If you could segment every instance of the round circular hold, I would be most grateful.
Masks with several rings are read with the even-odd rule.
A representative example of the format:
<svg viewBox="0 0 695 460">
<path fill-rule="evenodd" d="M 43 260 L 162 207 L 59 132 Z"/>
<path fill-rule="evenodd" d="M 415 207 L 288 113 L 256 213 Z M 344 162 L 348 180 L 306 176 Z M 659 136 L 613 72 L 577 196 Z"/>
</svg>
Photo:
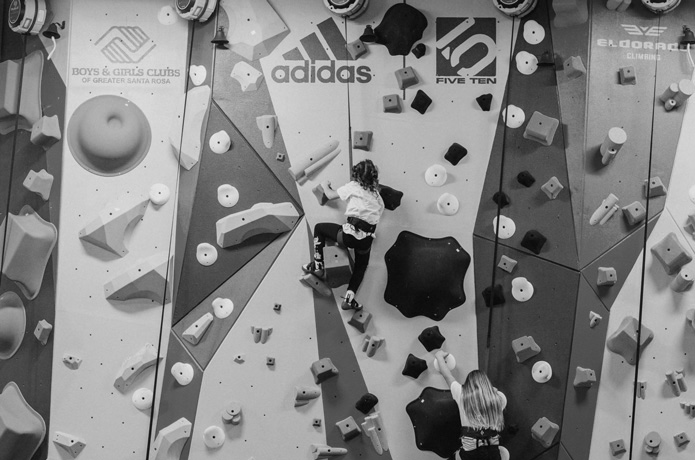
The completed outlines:
<svg viewBox="0 0 695 460">
<path fill-rule="evenodd" d="M 512 280 L 512 295 L 514 299 L 520 302 L 525 302 L 531 299 L 534 293 L 534 287 L 526 278 L 522 277 L 518 277 Z"/>
<path fill-rule="evenodd" d="M 695 185 L 693 185 L 689 190 L 689 197 L 691 201 L 691 202 L 695 203 Z"/>
<path fill-rule="evenodd" d="M 17 294 L 11 291 L 8 291 L 0 295 L 0 360 L 6 360 L 11 358 L 17 351 L 20 347 L 24 338 L 26 327 L 26 315 L 25 308 L 21 299 Z"/>
<path fill-rule="evenodd" d="M 164 184 L 158 183 L 152 185 L 150 189 L 149 196 L 150 201 L 156 206 L 160 206 L 164 204 L 169 201 L 170 195 L 170 191 L 169 187 Z"/>
<path fill-rule="evenodd" d="M 354 19 L 361 15 L 367 8 L 369 4 L 369 0 L 324 0 L 324 5 L 334 14 L 351 19 Z"/>
<path fill-rule="evenodd" d="M 457 198 L 453 195 L 449 193 L 443 193 L 439 198 L 437 202 L 437 208 L 440 213 L 449 216 L 454 215 L 458 212 L 459 208 L 459 202 Z"/>
<path fill-rule="evenodd" d="M 509 239 L 515 234 L 516 228 L 515 222 L 510 218 L 503 215 L 500 215 L 499 231 L 498 235 L 500 239 Z M 497 233 L 497 216 L 493 220 L 493 232 Z"/>
<path fill-rule="evenodd" d="M 225 207 L 230 208 L 234 206 L 238 203 L 239 199 L 239 193 L 237 189 L 233 186 L 228 184 L 224 184 L 218 187 L 218 201 L 221 205 Z"/>
<path fill-rule="evenodd" d="M 517 68 L 519 72 L 525 75 L 531 75 L 537 70 L 538 66 L 538 62 L 537 57 L 532 54 L 525 51 L 521 51 L 515 56 L 516 64 Z"/>
<path fill-rule="evenodd" d="M 525 40 L 528 44 L 535 45 L 539 44 L 544 40 L 545 36 L 545 30 L 539 23 L 534 20 L 530 20 L 525 23 L 524 27 L 523 36 Z"/>
<path fill-rule="evenodd" d="M 135 168 L 146 157 L 151 141 L 151 132 L 150 125 L 144 114 L 135 103 L 119 96 L 111 95 L 100 95 L 87 100 L 76 109 L 69 122 L 67 136 L 69 148 L 76 161 L 85 169 L 95 174 L 105 176 L 114 176 L 124 174 Z"/>
<path fill-rule="evenodd" d="M 178 362 L 173 365 L 171 369 L 171 373 L 179 385 L 185 386 L 191 383 L 193 379 L 194 375 L 194 370 L 191 364 Z"/>
<path fill-rule="evenodd" d="M 209 266 L 215 263 L 217 259 L 218 255 L 217 251 L 215 247 L 208 243 L 200 243 L 197 247 L 196 256 L 199 263 L 204 266 Z"/>
<path fill-rule="evenodd" d="M 647 9 L 656 14 L 663 13 L 668 13 L 672 11 L 681 4 L 681 0 L 642 0 L 642 2 Z"/>
<path fill-rule="evenodd" d="M 537 0 L 492 0 L 494 5 L 502 12 L 508 16 L 521 18 L 531 12 L 535 7 L 537 3 Z"/>
<path fill-rule="evenodd" d="M 446 364 L 449 369 L 449 370 L 453 370 L 456 366 L 456 361 L 455 357 L 451 354 L 449 353 L 444 359 Z M 440 366 L 439 365 L 438 361 L 435 357 L 433 365 L 436 371 L 439 371 Z"/>
<path fill-rule="evenodd" d="M 445 167 L 439 164 L 434 164 L 427 169 L 425 173 L 425 180 L 428 185 L 434 187 L 439 187 L 445 184 L 447 179 L 447 172 Z"/>
<path fill-rule="evenodd" d="M 227 298 L 221 298 L 217 297 L 212 302 L 213 312 L 217 318 L 222 319 L 226 318 L 230 316 L 234 309 L 234 304 L 232 300 Z"/>
<path fill-rule="evenodd" d="M 170 25 L 174 24 L 177 20 L 178 16 L 175 11 L 173 7 L 169 5 L 166 5 L 159 10 L 158 15 L 158 21 L 163 25 Z"/>
<path fill-rule="evenodd" d="M 146 388 L 140 388 L 133 393 L 132 398 L 132 402 L 138 410 L 146 410 L 151 408 L 153 403 L 153 392 Z"/>
<path fill-rule="evenodd" d="M 222 154 L 227 152 L 231 147 L 231 140 L 229 136 L 226 131 L 222 130 L 215 133 L 210 137 L 209 144 L 210 148 L 214 153 L 218 154 Z"/>
<path fill-rule="evenodd" d="M 524 111 L 520 108 L 516 106 L 510 104 L 503 110 L 502 115 L 503 119 L 508 127 L 513 129 L 521 127 L 525 121 L 525 115 Z"/>
<path fill-rule="evenodd" d="M 508 401 L 505 394 L 498 390 L 497 393 L 499 398 L 501 402 L 502 409 L 505 409 L 507 405 Z"/>
<path fill-rule="evenodd" d="M 216 449 L 221 447 L 225 442 L 226 438 L 225 434 L 221 427 L 216 426 L 211 426 L 206 428 L 203 435 L 204 442 L 207 447 L 212 449 Z"/>
<path fill-rule="evenodd" d="M 545 361 L 538 361 L 533 365 L 532 370 L 532 376 L 534 380 L 538 383 L 545 383 L 549 381 L 552 377 L 552 369 L 549 363 Z"/>
<path fill-rule="evenodd" d="M 189 76 L 192 82 L 195 86 L 199 86 L 203 84 L 207 76 L 207 71 L 205 66 L 201 65 L 191 65 L 189 68 Z"/>
</svg>

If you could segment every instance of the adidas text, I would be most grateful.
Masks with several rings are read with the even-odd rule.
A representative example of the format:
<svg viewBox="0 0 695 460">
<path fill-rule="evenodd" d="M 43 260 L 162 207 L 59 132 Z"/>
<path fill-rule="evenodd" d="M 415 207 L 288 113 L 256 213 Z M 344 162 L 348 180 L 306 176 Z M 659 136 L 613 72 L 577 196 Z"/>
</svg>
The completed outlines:
<svg viewBox="0 0 695 460">
<path fill-rule="evenodd" d="M 372 80 L 371 68 L 367 66 L 359 66 L 345 65 L 341 66 L 336 69 L 336 62 L 331 60 L 329 64 L 318 66 L 305 60 L 303 65 L 290 66 L 286 65 L 280 65 L 273 68 L 271 74 L 272 79 L 278 83 L 288 83 L 291 81 L 297 83 L 335 83 L 336 81 L 342 83 L 368 83 Z"/>
</svg>

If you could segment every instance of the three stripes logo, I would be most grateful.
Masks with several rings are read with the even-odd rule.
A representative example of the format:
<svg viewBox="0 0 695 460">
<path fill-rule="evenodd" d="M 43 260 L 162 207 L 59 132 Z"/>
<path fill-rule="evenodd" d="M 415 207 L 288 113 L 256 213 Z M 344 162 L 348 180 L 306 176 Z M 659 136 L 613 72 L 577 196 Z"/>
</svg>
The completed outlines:
<svg viewBox="0 0 695 460">
<path fill-rule="evenodd" d="M 132 64 L 140 62 L 157 46 L 144 31 L 139 26 L 114 26 L 109 29 L 95 42 L 95 46 L 101 46 L 100 51 L 109 61 L 115 64 Z"/>
<path fill-rule="evenodd" d="M 346 40 L 333 19 L 329 19 L 317 24 L 318 34 L 313 32 L 300 40 L 300 45 L 283 54 L 283 59 L 294 65 L 278 65 L 271 70 L 271 78 L 278 83 L 336 83 L 369 83 L 372 78 L 371 69 L 367 66 L 356 66 L 348 63 L 353 60 L 346 48 Z M 336 61 L 349 62 L 336 68 Z M 324 65 L 319 65 L 316 61 L 324 61 Z"/>
<path fill-rule="evenodd" d="M 436 20 L 436 65 L 437 83 L 496 83 L 496 70 L 496 20 L 492 18 L 464 18 L 440 17 Z"/>
</svg>

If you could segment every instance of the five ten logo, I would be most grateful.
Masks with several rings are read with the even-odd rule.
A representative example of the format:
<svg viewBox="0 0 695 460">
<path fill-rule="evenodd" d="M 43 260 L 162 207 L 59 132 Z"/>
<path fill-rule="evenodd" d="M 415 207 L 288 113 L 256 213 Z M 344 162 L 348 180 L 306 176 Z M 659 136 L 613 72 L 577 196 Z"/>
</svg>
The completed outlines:
<svg viewBox="0 0 695 460">
<path fill-rule="evenodd" d="M 368 83 L 372 80 L 371 68 L 367 66 L 341 65 L 336 69 L 336 60 L 349 61 L 353 60 L 345 48 L 346 41 L 333 19 L 330 18 L 316 25 L 325 45 L 321 41 L 316 33 L 311 33 L 300 40 L 300 45 L 283 54 L 283 58 L 287 61 L 295 61 L 297 65 L 279 65 L 273 68 L 271 74 L 272 79 L 278 83 L 317 83 L 339 83 Z M 315 61 L 329 61 L 323 65 L 316 65 Z M 329 55 L 328 50 L 333 55 Z"/>
<path fill-rule="evenodd" d="M 496 83 L 496 20 L 492 18 L 457 18 L 441 17 L 436 19 L 436 82 L 447 84 L 492 84 Z"/>
<path fill-rule="evenodd" d="M 113 26 L 95 42 L 95 46 L 102 44 L 100 50 L 109 61 L 115 64 L 119 64 L 126 63 L 130 64 L 139 62 L 157 46 L 139 26 Z"/>
<path fill-rule="evenodd" d="M 626 32 L 631 35 L 644 36 L 655 37 L 659 37 L 662 33 L 666 31 L 667 27 L 661 27 L 653 26 L 643 27 L 635 25 L 627 24 L 620 24 Z"/>
</svg>

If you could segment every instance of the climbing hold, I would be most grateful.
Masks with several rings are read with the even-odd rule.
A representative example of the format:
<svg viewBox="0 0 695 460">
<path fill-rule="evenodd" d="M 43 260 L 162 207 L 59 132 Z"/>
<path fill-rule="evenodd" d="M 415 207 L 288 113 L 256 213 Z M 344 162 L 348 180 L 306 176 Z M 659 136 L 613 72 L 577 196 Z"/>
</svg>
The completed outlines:
<svg viewBox="0 0 695 460">
<path fill-rule="evenodd" d="M 191 383 L 193 379 L 194 375 L 194 370 L 192 365 L 187 363 L 177 362 L 171 367 L 170 372 L 180 386 L 185 386 Z"/>
<path fill-rule="evenodd" d="M 526 51 L 521 51 L 516 54 L 515 60 L 517 69 L 521 74 L 526 75 L 532 75 L 537 70 L 538 66 L 538 62 L 537 57 L 530 53 Z"/>
<path fill-rule="evenodd" d="M 174 460 L 179 459 L 182 450 L 187 440 L 191 436 L 192 424 L 185 418 L 181 418 L 159 431 L 152 446 L 151 458 L 154 460 Z"/>
<path fill-rule="evenodd" d="M 345 45 L 349 55 L 354 61 L 368 52 L 367 48 L 365 44 L 360 40 L 358 39 Z"/>
<path fill-rule="evenodd" d="M 259 343 L 265 344 L 272 333 L 273 329 L 271 328 L 260 328 L 252 326 L 251 330 L 255 343 Z"/>
<path fill-rule="evenodd" d="M 379 25 L 374 29 L 375 43 L 385 45 L 391 56 L 401 55 L 406 56 L 411 50 L 416 42 L 422 39 L 423 33 L 427 27 L 428 23 L 426 16 L 410 4 L 402 3 L 394 3 L 386 12 Z"/>
<path fill-rule="evenodd" d="M 599 150 L 599 152 L 602 158 L 602 164 L 606 165 L 612 162 L 614 158 L 620 150 L 627 140 L 627 134 L 622 128 L 616 127 L 612 127 L 608 132 Z"/>
<path fill-rule="evenodd" d="M 531 230 L 526 233 L 521 242 L 520 245 L 525 248 L 537 255 L 540 253 L 547 240 L 541 233 L 535 230 Z"/>
<path fill-rule="evenodd" d="M 644 180 L 643 190 L 645 198 L 652 198 L 660 196 L 663 196 L 667 194 L 667 190 L 661 179 L 657 176 L 658 177 L 653 177 L 649 180 Z"/>
<path fill-rule="evenodd" d="M 339 372 L 338 370 L 332 362 L 330 358 L 326 357 L 312 363 L 311 367 L 311 371 L 314 378 L 316 384 L 319 384 L 327 380 L 332 377 L 336 377 Z"/>
<path fill-rule="evenodd" d="M 278 152 L 276 155 L 276 160 L 281 162 L 285 162 L 284 161 L 286 157 L 286 154 L 281 152 Z"/>
<path fill-rule="evenodd" d="M 122 393 L 124 393 L 142 372 L 156 363 L 158 359 L 157 350 L 152 344 L 147 343 L 133 355 L 124 360 L 120 368 L 114 383 L 114 387 Z"/>
<path fill-rule="evenodd" d="M 643 5 L 652 12 L 656 14 L 665 14 L 670 12 L 680 5 L 681 0 L 642 0 Z"/>
<path fill-rule="evenodd" d="M 503 305 L 506 301 L 503 291 L 503 287 L 499 284 L 494 285 L 494 289 L 491 285 L 487 287 L 482 291 L 481 296 L 483 298 L 485 305 L 489 308 L 496 305 Z"/>
<path fill-rule="evenodd" d="M 687 391 L 687 387 L 686 383 L 684 379 L 683 371 L 672 371 L 665 374 L 667 382 L 671 388 L 675 396 L 680 396 L 682 391 L 683 392 Z"/>
<path fill-rule="evenodd" d="M 328 163 L 340 153 L 339 144 L 338 140 L 332 140 L 314 150 L 306 157 L 302 160 L 298 162 L 293 166 L 289 168 L 289 172 L 295 181 L 301 183 L 308 178 L 308 176 L 317 171 Z"/>
<path fill-rule="evenodd" d="M 616 284 L 617 280 L 617 274 L 615 268 L 611 267 L 598 267 L 597 286 L 610 286 Z"/>
<path fill-rule="evenodd" d="M 232 69 L 231 77 L 238 81 L 241 86 L 241 90 L 244 92 L 257 91 L 261 85 L 264 77 L 262 72 L 261 72 L 245 61 L 238 61 Z"/>
<path fill-rule="evenodd" d="M 380 455 L 382 455 L 384 451 L 388 451 L 389 449 L 383 424 L 379 413 L 375 412 L 374 414 L 367 416 L 361 426 L 365 433 L 370 439 L 375 450 Z"/>
<path fill-rule="evenodd" d="M 418 339 L 426 349 L 429 352 L 440 348 L 445 340 L 445 337 L 441 333 L 438 327 L 436 325 L 424 329 L 418 337 Z"/>
<path fill-rule="evenodd" d="M 379 184 L 379 193 L 382 198 L 384 202 L 385 209 L 393 211 L 399 207 L 403 196 L 403 192 L 397 190 L 383 184 Z"/>
<path fill-rule="evenodd" d="M 371 393 L 366 393 L 355 403 L 355 408 L 364 414 L 368 414 L 378 403 L 378 399 L 377 396 Z"/>
<path fill-rule="evenodd" d="M 544 40 L 545 36 L 545 29 L 539 23 L 534 20 L 527 20 L 524 24 L 523 36 L 526 42 L 531 45 L 536 45 L 540 43 Z"/>
<path fill-rule="evenodd" d="M 54 177 L 44 169 L 43 169 L 38 172 L 30 170 L 23 183 L 24 188 L 39 195 L 45 202 L 49 199 Z"/>
<path fill-rule="evenodd" d="M 149 299 L 163 305 L 171 296 L 171 283 L 167 282 L 168 267 L 174 257 L 165 253 L 155 255 L 146 259 L 139 259 L 134 266 L 118 275 L 104 286 L 105 297 L 109 300 L 125 301 L 133 299 Z"/>
<path fill-rule="evenodd" d="M 514 129 L 522 126 L 525 120 L 525 115 L 524 111 L 520 108 L 516 106 L 509 104 L 502 112 L 502 117 L 505 122 L 507 127 Z"/>
<path fill-rule="evenodd" d="M 549 363 L 545 361 L 538 361 L 533 365 L 532 370 L 532 376 L 534 380 L 538 383 L 547 383 L 552 377 L 552 369 Z"/>
<path fill-rule="evenodd" d="M 217 221 L 216 226 L 217 243 L 220 247 L 225 248 L 237 245 L 254 236 L 264 234 L 280 234 L 290 231 L 297 222 L 299 215 L 293 204 L 289 202 L 275 204 L 267 203 L 257 203 L 249 209 L 232 214 Z"/>
<path fill-rule="evenodd" d="M 402 109 L 400 100 L 400 96 L 397 94 L 387 95 L 382 97 L 383 111 L 386 113 L 401 113 Z"/>
<path fill-rule="evenodd" d="M 531 299 L 534 293 L 534 287 L 526 278 L 522 277 L 518 277 L 512 280 L 512 295 L 514 299 L 520 302 L 525 302 Z"/>
<path fill-rule="evenodd" d="M 61 134 L 58 116 L 56 115 L 49 117 L 45 115 L 32 124 L 30 138 L 30 142 L 35 145 L 40 145 L 46 151 L 61 139 Z"/>
<path fill-rule="evenodd" d="M 446 168 L 442 165 L 438 164 L 434 164 L 427 169 L 425 173 L 425 180 L 428 185 L 432 187 L 439 187 L 445 184 L 447 179 L 447 173 Z"/>
<path fill-rule="evenodd" d="M 141 221 L 147 209 L 150 197 L 140 194 L 133 195 L 125 193 L 98 213 L 97 217 L 92 220 L 77 234 L 81 240 L 99 247 L 120 257 L 125 256 L 129 252 L 124 241 L 126 230 L 136 225 Z"/>
<path fill-rule="evenodd" d="M 505 255 L 502 255 L 498 264 L 497 267 L 500 268 L 506 272 L 511 274 L 514 270 L 517 264 L 517 261 Z"/>
<path fill-rule="evenodd" d="M 139 410 L 147 410 L 151 408 L 153 403 L 153 392 L 146 388 L 140 388 L 133 393 L 131 400 L 135 407 Z"/>
<path fill-rule="evenodd" d="M 332 293 L 331 288 L 326 285 L 321 279 L 310 273 L 308 273 L 300 277 L 301 282 L 315 290 L 319 294 L 325 297 L 329 297 Z"/>
<path fill-rule="evenodd" d="M 612 455 L 617 456 L 626 452 L 625 443 L 623 439 L 618 439 L 620 440 L 616 440 L 609 443 L 609 447 Z M 616 0 L 619 2 L 622 0 Z"/>
<path fill-rule="evenodd" d="M 222 413 L 223 422 L 227 424 L 238 425 L 241 423 L 242 413 L 242 409 L 240 403 L 236 401 L 232 401 L 226 405 Z"/>
<path fill-rule="evenodd" d="M 498 235 L 499 239 L 509 239 L 514 235 L 516 231 L 516 227 L 515 223 L 512 219 L 507 217 L 503 215 L 500 215 L 499 224 L 498 223 L 497 217 L 493 218 L 492 227 L 493 225 L 493 232 Z"/>
<path fill-rule="evenodd" d="M 481 109 L 481 110 L 486 111 L 490 111 L 493 98 L 492 94 L 488 93 L 476 97 L 476 101 Z"/>
<path fill-rule="evenodd" d="M 62 360 L 66 367 L 67 367 L 72 370 L 78 370 L 82 362 L 82 359 L 74 355 L 67 353 L 66 352 L 63 356 Z"/>
<path fill-rule="evenodd" d="M 367 8 L 369 4 L 369 0 L 324 0 L 324 5 L 333 13 L 343 18 L 354 19 L 361 15 Z"/>
<path fill-rule="evenodd" d="M 37 324 L 33 334 L 42 345 L 46 345 L 52 331 L 53 326 L 45 320 L 40 320 Z M 8 320 L 3 320 L 1 324 L 5 325 Z M 2 296 L 0 296 L 0 306 L 2 303 Z M 2 314 L 0 311 L 0 315 Z"/>
<path fill-rule="evenodd" d="M 209 142 L 209 146 L 212 152 L 218 154 L 222 154 L 228 151 L 231 147 L 231 139 L 226 131 L 222 130 L 215 133 L 210 137 Z"/>
<path fill-rule="evenodd" d="M 222 319 L 226 318 L 231 315 L 234 310 L 234 305 L 233 301 L 227 298 L 218 298 L 213 299 L 212 304 L 213 312 L 217 318 Z"/>
<path fill-rule="evenodd" d="M 0 360 L 6 360 L 11 358 L 15 354 L 22 344 L 25 335 L 26 325 L 26 311 L 23 303 L 20 297 L 15 293 L 10 290 L 0 295 Z"/>
<path fill-rule="evenodd" d="M 634 66 L 628 66 L 619 68 L 619 83 L 622 85 L 636 85 L 636 75 L 635 71 Z"/>
<path fill-rule="evenodd" d="M 359 436 L 361 433 L 361 429 L 352 416 L 347 417 L 347 418 L 337 422 L 336 425 L 340 431 L 342 437 L 344 441 L 348 441 Z"/>
<path fill-rule="evenodd" d="M 194 345 L 197 345 L 213 321 L 213 315 L 208 312 L 201 317 L 184 331 L 182 335 L 185 340 Z"/>
<path fill-rule="evenodd" d="M 225 207 L 230 208 L 234 206 L 238 203 L 240 196 L 237 188 L 229 184 L 223 184 L 218 187 L 217 191 L 217 195 L 218 201 L 221 205 Z"/>
<path fill-rule="evenodd" d="M 679 241 L 675 233 L 670 232 L 659 242 L 652 247 L 651 251 L 655 258 L 660 261 L 668 275 L 672 275 L 676 273 L 685 265 L 692 261 L 692 257 Z"/>
<path fill-rule="evenodd" d="M 615 213 L 619 209 L 618 202 L 619 201 L 618 197 L 611 193 L 607 198 L 603 200 L 601 204 L 592 215 L 589 222 L 592 226 L 597 224 L 602 225 L 606 223 Z"/>
<path fill-rule="evenodd" d="M 652 331 L 643 324 L 639 325 L 638 320 L 631 316 L 624 317 L 616 331 L 607 339 L 606 345 L 609 350 L 623 357 L 627 363 L 634 366 L 636 362 L 637 346 L 637 327 L 640 326 L 640 357 L 644 350 L 653 339 L 654 335 Z"/>
<path fill-rule="evenodd" d="M 362 150 L 369 151 L 373 133 L 370 131 L 355 131 L 353 135 L 353 148 Z"/>
<path fill-rule="evenodd" d="M 362 351 L 366 353 L 368 357 L 373 357 L 378 349 L 385 343 L 385 338 L 376 336 L 372 336 L 366 335 L 363 340 L 362 347 Z"/>
<path fill-rule="evenodd" d="M 157 16 L 159 22 L 163 25 L 171 25 L 177 22 L 178 17 L 175 13 L 174 8 L 170 5 L 166 5 L 160 9 Z"/>
<path fill-rule="evenodd" d="M 416 73 L 412 67 L 408 66 L 409 67 L 402 68 L 395 71 L 395 75 L 398 85 L 399 89 L 403 90 L 419 83 L 419 80 Z"/>
<path fill-rule="evenodd" d="M 164 184 L 158 183 L 152 185 L 149 192 L 149 199 L 152 204 L 156 206 L 161 206 L 169 201 L 170 195 L 170 191 L 169 187 Z"/>
<path fill-rule="evenodd" d="M 677 446 L 677 447 L 681 447 L 689 443 L 690 441 L 689 437 L 688 436 L 685 432 L 682 432 L 675 435 L 674 436 L 674 440 Z"/>
<path fill-rule="evenodd" d="M 208 243 L 200 243 L 197 247 L 196 253 L 196 257 L 199 263 L 204 266 L 209 266 L 215 263 L 218 256 L 217 251 L 215 247 Z"/>
<path fill-rule="evenodd" d="M 498 191 L 493 195 L 492 200 L 497 204 L 499 208 L 503 208 L 509 205 L 510 203 L 510 199 L 508 195 L 503 191 Z"/>
<path fill-rule="evenodd" d="M 425 44 L 423 43 L 419 43 L 413 47 L 411 51 L 411 52 L 418 60 L 426 54 L 427 48 Z"/>
<path fill-rule="evenodd" d="M 686 313 L 686 322 L 690 325 L 693 330 L 695 330 L 695 309 L 689 309 Z"/>
<path fill-rule="evenodd" d="M 693 84 L 691 80 L 687 79 L 681 79 L 677 85 L 678 89 L 677 93 L 673 96 L 673 100 L 676 102 L 676 106 L 680 106 L 686 102 L 695 92 L 695 84 Z"/>
<path fill-rule="evenodd" d="M 53 442 L 57 445 L 64 449 L 72 458 L 76 458 L 83 450 L 86 446 L 86 442 L 81 438 L 74 435 L 56 431 L 53 438 Z"/>
<path fill-rule="evenodd" d="M 362 311 L 356 311 L 347 323 L 353 326 L 358 330 L 363 333 L 365 332 L 372 318 L 372 314 L 368 312 Z"/>
<path fill-rule="evenodd" d="M 408 354 L 405 365 L 402 371 L 402 375 L 405 375 L 417 379 L 420 375 L 423 372 L 428 368 L 427 363 L 425 360 L 418 358 L 412 354 Z"/>
<path fill-rule="evenodd" d="M 458 164 L 460 160 L 464 158 L 468 153 L 466 148 L 457 143 L 453 143 L 448 149 L 444 157 L 448 161 L 454 166 Z"/>
<path fill-rule="evenodd" d="M 411 107 L 421 114 L 424 114 L 433 101 L 423 90 L 418 90 L 415 97 L 411 103 Z"/>
<path fill-rule="evenodd" d="M 522 185 L 528 188 L 528 187 L 532 186 L 535 182 L 535 178 L 527 171 L 521 171 L 517 176 L 517 181 Z"/>
<path fill-rule="evenodd" d="M 7 60 L 0 63 L 0 114 L 0 134 L 7 134 L 13 131 L 17 121 L 20 129 L 31 130 L 32 126 L 39 121 L 42 115 L 41 88 L 44 60 L 44 53 L 37 50 L 20 60 Z M 23 4 L 16 4 L 21 10 L 23 6 L 30 6 Z M 41 24 L 40 20 L 35 22 L 37 26 Z M 31 7 L 32 9 L 36 3 L 34 2 Z"/>
<path fill-rule="evenodd" d="M 385 301 L 394 306 L 406 317 L 422 315 L 437 321 L 441 320 L 450 310 L 464 304 L 466 297 L 463 288 L 463 282 L 471 260 L 470 256 L 453 237 L 436 239 L 423 237 L 407 231 L 402 231 L 394 243 L 384 256 L 388 275 L 388 280 L 384 295 Z M 428 264 L 423 264 L 422 260 L 428 260 Z"/>
<path fill-rule="evenodd" d="M 316 387 L 308 387 L 304 386 L 302 387 L 295 387 L 295 402 L 294 406 L 297 407 L 307 405 L 310 401 L 315 399 L 319 397 L 321 393 L 320 388 Z"/>
<path fill-rule="evenodd" d="M 536 6 L 538 0 L 493 0 L 493 4 L 501 11 L 505 14 L 511 17 L 521 18 L 530 13 Z"/>
<path fill-rule="evenodd" d="M 692 287 L 695 276 L 695 270 L 691 267 L 685 267 L 678 273 L 671 283 L 671 288 L 676 292 L 683 292 L 690 289 Z"/>
<path fill-rule="evenodd" d="M 325 445 L 312 444 L 311 447 L 314 460 L 326 460 L 335 457 L 346 455 L 348 453 L 347 449 L 343 448 L 332 447 Z"/>
<path fill-rule="evenodd" d="M 631 204 L 627 206 L 622 208 L 623 214 L 627 221 L 630 226 L 635 225 L 643 221 L 646 217 L 646 210 L 640 202 L 636 201 Z"/>
<path fill-rule="evenodd" d="M 220 2 L 220 7 L 224 9 L 231 25 L 227 36 L 230 50 L 242 57 L 249 62 L 258 60 L 270 54 L 290 31 L 286 25 L 268 1 L 242 0 L 236 0 L 232 2 Z M 207 2 L 214 8 L 217 2 Z"/>
<path fill-rule="evenodd" d="M 447 353 L 444 359 L 446 365 L 449 370 L 451 370 L 455 369 L 456 365 L 456 360 L 454 356 L 450 353 Z M 435 371 L 440 372 L 440 367 L 437 358 L 433 359 L 433 366 L 435 370 Z"/>
<path fill-rule="evenodd" d="M 26 460 L 31 459 L 45 438 L 46 425 L 41 415 L 30 406 L 23 396 L 16 382 L 9 381 L 0 394 L 0 445 L 2 449 L 0 456 L 0 460 Z"/>
<path fill-rule="evenodd" d="M 555 58 L 554 54 L 550 51 L 546 50 L 541 55 L 537 57 L 538 65 L 539 66 L 555 66 Z"/>
<path fill-rule="evenodd" d="M 274 141 L 275 133 L 277 125 L 277 116 L 273 115 L 264 115 L 256 118 L 257 125 L 260 130 L 262 134 L 263 142 L 266 148 L 272 148 Z"/>
<path fill-rule="evenodd" d="M 576 388 L 589 388 L 593 386 L 596 381 L 596 376 L 594 370 L 584 368 L 577 366 L 576 368 L 574 381 L 572 385 Z"/>
<path fill-rule="evenodd" d="M 415 434 L 415 443 L 419 450 L 431 451 L 443 458 L 450 458 L 461 446 L 460 436 L 461 426 L 458 407 L 449 390 L 442 390 L 429 387 L 424 389 L 418 397 L 406 406 L 406 411 L 410 418 Z"/>
<path fill-rule="evenodd" d="M 646 397 L 647 382 L 645 381 L 638 381 L 637 384 L 637 397 L 644 400 Z"/>
<path fill-rule="evenodd" d="M 454 215 L 458 212 L 459 206 L 459 202 L 457 198 L 453 195 L 449 193 L 443 193 L 439 198 L 437 202 L 437 208 L 440 213 L 449 216 Z"/>
<path fill-rule="evenodd" d="M 644 447 L 645 451 L 649 454 L 657 455 L 660 450 L 661 439 L 660 435 L 656 432 L 652 431 L 645 436 L 644 441 Z"/>
<path fill-rule="evenodd" d="M 545 115 L 537 111 L 535 111 L 528 123 L 523 134 L 524 138 L 536 141 L 546 146 L 550 146 L 553 142 L 554 136 L 559 124 L 559 120 Z"/>
<path fill-rule="evenodd" d="M 221 447 L 225 443 L 226 437 L 225 432 L 218 426 L 210 426 L 204 430 L 203 437 L 204 442 L 207 447 L 211 449 L 216 449 Z"/>
<path fill-rule="evenodd" d="M 536 343 L 532 336 L 523 336 L 512 341 L 512 347 L 516 357 L 518 363 L 522 363 L 530 358 L 535 356 L 541 352 L 541 349 Z"/>
<path fill-rule="evenodd" d="M 16 283 L 22 293 L 27 299 L 32 300 L 38 295 L 44 276 L 45 269 L 57 240 L 57 229 L 53 224 L 44 220 L 30 206 L 24 205 L 18 215 L 8 214 L 0 226 L 0 234 L 5 234 L 4 260 L 1 271 L 8 278 Z"/>
<path fill-rule="evenodd" d="M 532 438 L 542 444 L 544 448 L 549 448 L 552 444 L 559 430 L 559 426 L 549 420 L 545 417 L 542 417 L 534 424 L 531 430 Z"/>
<path fill-rule="evenodd" d="M 205 81 L 207 76 L 207 71 L 204 65 L 189 65 L 189 76 L 192 83 L 196 86 L 202 85 Z"/>
<path fill-rule="evenodd" d="M 266 365 L 270 367 L 271 367 L 275 365 L 275 358 L 270 356 L 267 356 L 266 359 Z"/>
<path fill-rule="evenodd" d="M 586 69 L 580 56 L 572 56 L 564 62 L 564 68 L 565 74 L 568 80 L 576 79 L 586 74 Z"/>
<path fill-rule="evenodd" d="M 320 428 L 322 425 L 322 419 L 318 418 L 314 418 L 312 421 L 312 426 L 318 428 Z"/>
</svg>

